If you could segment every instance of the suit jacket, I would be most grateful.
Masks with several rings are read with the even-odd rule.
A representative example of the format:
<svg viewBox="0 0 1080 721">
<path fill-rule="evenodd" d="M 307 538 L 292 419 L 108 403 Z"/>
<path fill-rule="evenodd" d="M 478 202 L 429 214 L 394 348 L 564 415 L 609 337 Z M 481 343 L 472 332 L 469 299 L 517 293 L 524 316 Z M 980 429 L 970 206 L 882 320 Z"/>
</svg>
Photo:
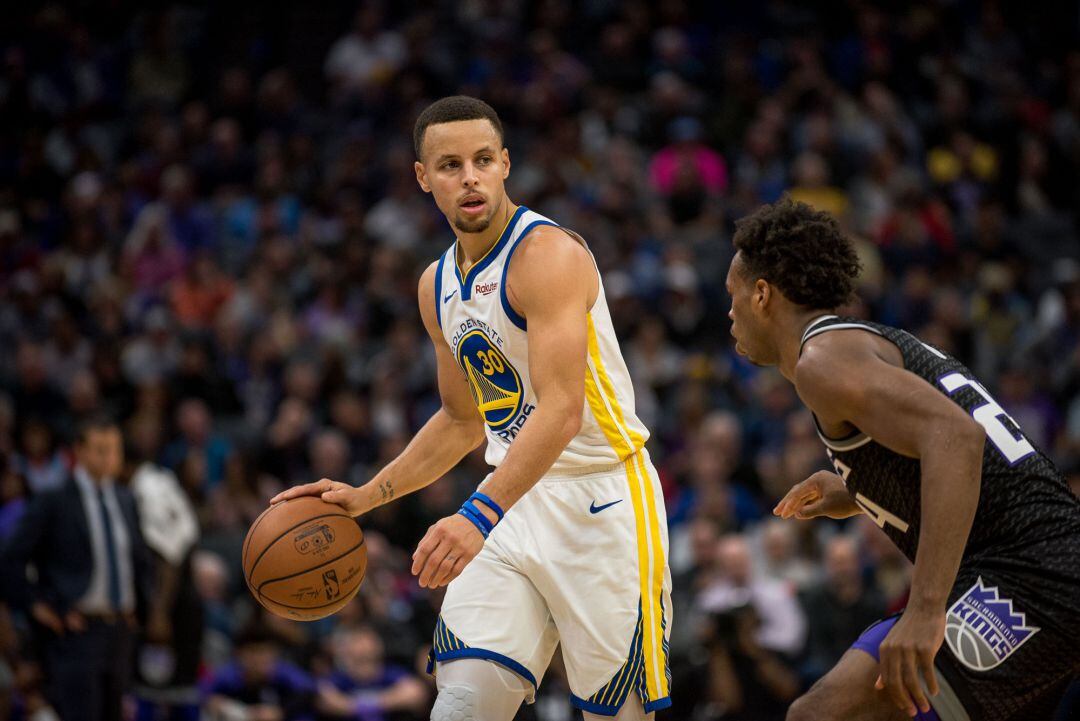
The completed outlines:
<svg viewBox="0 0 1080 721">
<path fill-rule="evenodd" d="M 38 601 L 45 601 L 61 614 L 72 608 L 85 594 L 89 586 L 93 569 L 91 538 L 82 496 L 73 477 L 69 476 L 60 489 L 32 496 L 22 517 L 0 552 L 0 595 L 13 606 L 25 610 Z M 115 491 L 131 544 L 133 578 L 137 612 L 143 611 L 151 591 L 152 573 L 148 551 L 142 538 L 135 501 L 128 487 L 117 485 Z M 27 568 L 31 563 L 36 569 L 36 580 L 28 579 Z"/>
</svg>

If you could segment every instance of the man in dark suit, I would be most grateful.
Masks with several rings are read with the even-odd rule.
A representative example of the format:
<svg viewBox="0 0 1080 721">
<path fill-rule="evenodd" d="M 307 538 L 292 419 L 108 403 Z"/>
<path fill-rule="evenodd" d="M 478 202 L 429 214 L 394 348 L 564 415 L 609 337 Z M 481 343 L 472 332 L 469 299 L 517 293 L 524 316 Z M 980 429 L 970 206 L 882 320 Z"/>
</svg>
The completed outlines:
<svg viewBox="0 0 1080 721">
<path fill-rule="evenodd" d="M 122 468 L 123 448 L 120 428 L 111 420 L 96 418 L 81 425 L 75 444 L 76 467 L 60 489 L 35 496 L 0 553 L 0 591 L 12 606 L 28 612 L 40 634 L 40 643 L 47 680 L 47 696 L 63 721 L 120 721 L 121 697 L 129 681 L 136 614 L 144 606 L 149 576 L 146 553 L 131 492 L 114 482 Z M 36 573 L 26 573 L 31 565 Z"/>
</svg>

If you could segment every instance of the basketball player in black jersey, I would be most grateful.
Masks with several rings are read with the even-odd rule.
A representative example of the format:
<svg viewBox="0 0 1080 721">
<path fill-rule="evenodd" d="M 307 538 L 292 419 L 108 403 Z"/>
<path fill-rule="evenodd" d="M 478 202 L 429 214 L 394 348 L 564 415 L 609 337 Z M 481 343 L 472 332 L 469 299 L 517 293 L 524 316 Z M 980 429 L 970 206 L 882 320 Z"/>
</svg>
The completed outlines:
<svg viewBox="0 0 1080 721">
<path fill-rule="evenodd" d="M 790 707 L 788 721 L 906 719 L 1028 721 L 1049 718 L 1070 680 L 1080 674 L 1080 504 L 1054 466 L 961 363 L 901 330 L 833 314 L 850 297 L 860 267 L 852 246 L 829 215 L 784 199 L 738 222 L 734 256 L 727 278 L 736 349 L 756 365 L 777 366 L 812 412 L 835 472 L 819 472 L 792 488 L 773 512 L 786 518 L 870 516 L 915 565 L 908 605 L 903 613 L 871 627 L 824 678 Z"/>
</svg>

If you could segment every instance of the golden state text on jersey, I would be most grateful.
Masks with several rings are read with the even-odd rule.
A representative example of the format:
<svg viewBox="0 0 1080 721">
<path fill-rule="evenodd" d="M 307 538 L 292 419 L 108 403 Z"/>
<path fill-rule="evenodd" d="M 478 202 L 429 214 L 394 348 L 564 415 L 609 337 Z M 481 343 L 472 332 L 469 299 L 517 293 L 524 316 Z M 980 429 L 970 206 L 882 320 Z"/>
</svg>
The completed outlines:
<svg viewBox="0 0 1080 721">
<path fill-rule="evenodd" d="M 502 350 L 503 338 L 487 323 L 474 319 L 468 319 L 459 325 L 451 342 L 456 358 L 468 381 L 475 402 L 488 427 L 501 438 L 511 441 L 524 425 L 535 406 L 525 402 L 525 390 L 521 375 Z"/>
</svg>

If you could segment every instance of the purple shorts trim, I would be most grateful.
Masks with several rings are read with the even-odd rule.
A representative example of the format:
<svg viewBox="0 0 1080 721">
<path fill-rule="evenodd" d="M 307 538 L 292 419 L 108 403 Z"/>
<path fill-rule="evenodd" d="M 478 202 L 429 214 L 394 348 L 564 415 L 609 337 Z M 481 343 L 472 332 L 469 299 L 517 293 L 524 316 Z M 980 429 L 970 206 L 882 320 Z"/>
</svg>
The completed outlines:
<svg viewBox="0 0 1080 721">
<path fill-rule="evenodd" d="M 899 618 L 899 616 L 893 616 L 876 623 L 863 632 L 850 648 L 861 650 L 873 657 L 875 661 L 880 661 L 880 646 Z M 930 712 L 926 713 L 918 711 L 914 719 L 918 721 L 940 721 L 938 714 L 931 708 Z"/>
</svg>

